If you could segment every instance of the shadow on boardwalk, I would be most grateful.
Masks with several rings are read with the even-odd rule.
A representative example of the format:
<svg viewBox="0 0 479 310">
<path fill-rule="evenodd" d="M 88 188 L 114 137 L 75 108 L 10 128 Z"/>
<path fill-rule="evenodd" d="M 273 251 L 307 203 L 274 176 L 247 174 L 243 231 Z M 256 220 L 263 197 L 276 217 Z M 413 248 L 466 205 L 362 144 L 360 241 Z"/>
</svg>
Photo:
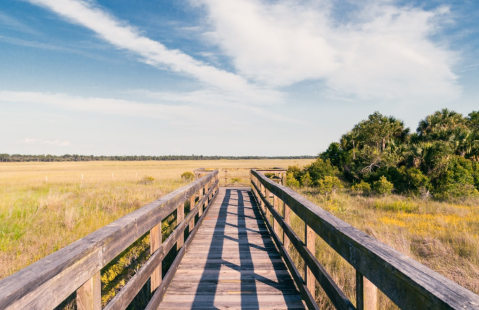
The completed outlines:
<svg viewBox="0 0 479 310">
<path fill-rule="evenodd" d="M 237 308 L 246 309 L 268 308 L 275 309 L 304 309 L 303 303 L 300 296 L 286 267 L 277 251 L 265 225 L 249 188 L 221 188 L 220 192 L 177 271 L 175 277 L 170 285 L 159 309 L 233 309 Z"/>
</svg>

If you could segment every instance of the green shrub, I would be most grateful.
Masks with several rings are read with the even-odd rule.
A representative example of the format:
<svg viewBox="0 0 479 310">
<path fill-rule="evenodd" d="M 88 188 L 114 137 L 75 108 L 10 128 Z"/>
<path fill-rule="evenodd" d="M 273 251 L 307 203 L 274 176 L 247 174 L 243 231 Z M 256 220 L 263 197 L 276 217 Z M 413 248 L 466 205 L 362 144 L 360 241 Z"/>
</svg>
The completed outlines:
<svg viewBox="0 0 479 310">
<path fill-rule="evenodd" d="M 325 195 L 329 195 L 334 193 L 338 190 L 343 187 L 340 180 L 337 177 L 333 176 L 325 176 L 323 179 L 318 182 L 318 185 L 320 193 Z"/>
<path fill-rule="evenodd" d="M 291 187 L 296 188 L 300 187 L 300 185 L 299 181 L 295 178 L 293 173 L 287 173 L 286 180 L 287 186 Z"/>
<path fill-rule="evenodd" d="M 371 187 L 369 183 L 362 181 L 361 182 L 353 185 L 351 189 L 352 189 L 352 191 L 358 194 L 362 194 L 367 195 L 371 192 Z"/>
<path fill-rule="evenodd" d="M 304 172 L 308 174 L 311 180 L 311 185 L 317 186 L 320 180 L 324 179 L 327 176 L 336 176 L 339 172 L 338 168 L 332 165 L 329 159 L 324 160 L 320 158 L 304 168 Z"/>
<path fill-rule="evenodd" d="M 455 156 L 450 161 L 446 171 L 435 180 L 436 186 L 435 185 L 434 198 L 441 199 L 460 198 L 473 196 L 478 194 L 475 184 L 473 162 L 464 158 L 459 156 Z"/>
<path fill-rule="evenodd" d="M 387 195 L 391 194 L 391 193 L 394 188 L 393 184 L 387 180 L 388 179 L 384 176 L 381 176 L 379 181 L 374 182 L 373 186 L 375 191 L 379 194 L 382 195 Z"/>
<path fill-rule="evenodd" d="M 294 166 L 288 166 L 287 173 L 288 174 L 289 174 L 294 178 L 298 180 L 300 179 L 302 172 L 300 168 L 296 165 Z"/>
<path fill-rule="evenodd" d="M 479 189 L 479 162 L 473 162 L 472 164 L 473 170 L 473 174 L 475 186 L 478 191 Z"/>
<path fill-rule="evenodd" d="M 189 181 L 187 182 L 192 181 L 195 177 L 195 175 L 191 172 L 187 171 L 187 172 L 182 173 L 181 177 L 183 181 Z"/>
<path fill-rule="evenodd" d="M 430 189 L 431 186 L 429 178 L 422 173 L 422 171 L 417 168 L 413 168 L 406 169 L 405 173 L 406 179 L 410 186 L 409 187 L 410 189 L 415 191 L 419 191 L 422 189 Z"/>
<path fill-rule="evenodd" d="M 307 172 L 301 176 L 300 182 L 301 186 L 306 187 L 311 186 L 312 184 L 312 180 L 310 175 L 309 172 Z"/>
<path fill-rule="evenodd" d="M 155 180 L 156 179 L 151 176 L 145 176 L 137 182 L 139 183 L 137 184 L 149 185 L 147 184 L 152 184 Z"/>
</svg>

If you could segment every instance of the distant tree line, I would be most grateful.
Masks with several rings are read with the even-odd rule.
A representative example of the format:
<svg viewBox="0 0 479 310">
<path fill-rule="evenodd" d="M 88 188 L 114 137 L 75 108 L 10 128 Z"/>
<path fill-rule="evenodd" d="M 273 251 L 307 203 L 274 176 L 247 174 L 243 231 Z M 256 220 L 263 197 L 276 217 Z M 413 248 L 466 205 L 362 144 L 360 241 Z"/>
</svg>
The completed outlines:
<svg viewBox="0 0 479 310">
<path fill-rule="evenodd" d="M 67 154 L 63 155 L 40 155 L 0 154 L 0 162 L 63 162 L 86 161 L 152 161 L 150 160 L 159 161 L 197 160 L 219 160 L 224 159 L 233 160 L 256 159 L 312 159 L 316 156 L 273 156 L 269 157 L 263 156 L 214 156 L 192 155 L 175 155 L 153 156 L 103 156 Z"/>
<path fill-rule="evenodd" d="M 327 183 L 329 188 L 340 187 L 345 183 L 351 185 L 353 190 L 364 192 L 375 191 L 380 194 L 390 192 L 419 194 L 442 199 L 475 196 L 479 196 L 479 111 L 475 111 L 465 116 L 453 111 L 443 109 L 421 120 L 415 133 L 410 133 L 410 129 L 405 127 L 403 122 L 391 116 L 384 116 L 377 112 L 354 126 L 352 130 L 343 135 L 339 142 L 332 142 L 325 152 L 321 153 L 316 161 L 302 169 L 298 167 L 289 167 L 287 178 L 289 183 L 295 186 L 315 186 L 320 187 Z"/>
</svg>

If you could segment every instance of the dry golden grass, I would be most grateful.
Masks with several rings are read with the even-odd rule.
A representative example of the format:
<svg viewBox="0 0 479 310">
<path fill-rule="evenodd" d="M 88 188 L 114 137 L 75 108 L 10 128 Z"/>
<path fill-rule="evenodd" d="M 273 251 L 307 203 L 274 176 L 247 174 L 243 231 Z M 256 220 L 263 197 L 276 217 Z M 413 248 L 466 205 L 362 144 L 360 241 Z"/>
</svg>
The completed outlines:
<svg viewBox="0 0 479 310">
<path fill-rule="evenodd" d="M 309 188 L 298 190 L 302 195 L 344 221 L 378 239 L 384 243 L 418 261 L 475 293 L 479 295 L 479 200 L 473 200 L 458 202 L 442 202 L 402 196 L 368 197 L 353 195 L 347 190 L 329 197 L 322 196 L 314 189 Z M 316 238 L 316 257 L 351 300 L 355 303 L 355 270 L 321 239 Z M 321 288 L 317 287 L 317 301 L 321 309 L 334 309 Z M 297 216 L 292 216 L 292 227 L 302 237 L 304 233 L 304 223 Z M 383 295 L 380 295 L 380 309 L 396 309 L 395 305 Z M 299 267 L 303 264 L 298 254 L 293 255 Z"/>
<path fill-rule="evenodd" d="M 183 172 L 190 171 L 201 167 L 218 168 L 284 167 L 290 165 L 305 165 L 313 160 L 220 160 L 216 161 L 171 161 L 109 162 L 21 163 L 0 163 L 0 279 L 15 272 L 148 203 L 186 184 L 180 177 Z M 239 172 L 229 172 L 229 176 L 248 177 L 247 169 Z M 138 182 L 147 175 L 154 178 L 154 182 Z"/>
<path fill-rule="evenodd" d="M 231 170 L 235 168 L 303 166 L 313 160 L 245 160 L 233 161 L 222 160 L 218 161 L 128 162 L 38 163 L 0 163 L 0 279 L 5 277 L 69 244 L 132 211 L 186 184 L 180 177 L 183 172 L 193 170 L 200 167 L 229 169 L 227 175 L 241 183 L 248 178 L 248 170 Z M 353 196 L 347 189 L 330 197 L 321 196 L 315 189 L 300 189 L 300 193 L 336 216 L 474 292 L 479 294 L 479 201 L 443 202 L 398 196 L 378 197 Z M 104 285 L 104 304 L 123 285 L 124 275 L 145 258 L 143 253 L 148 247 L 147 235 L 102 273 Z M 354 303 L 355 270 L 318 237 L 316 244 L 316 256 Z M 318 286 L 316 299 L 322 309 L 332 308 L 328 300 Z M 300 219 L 292 215 L 292 225 L 298 235 L 303 236 L 304 226 Z M 381 296 L 381 309 L 391 309 L 395 307 L 388 299 Z M 146 176 L 154 177 L 153 182 L 138 182 Z M 292 251 L 298 266 L 302 265 L 301 259 Z"/>
</svg>

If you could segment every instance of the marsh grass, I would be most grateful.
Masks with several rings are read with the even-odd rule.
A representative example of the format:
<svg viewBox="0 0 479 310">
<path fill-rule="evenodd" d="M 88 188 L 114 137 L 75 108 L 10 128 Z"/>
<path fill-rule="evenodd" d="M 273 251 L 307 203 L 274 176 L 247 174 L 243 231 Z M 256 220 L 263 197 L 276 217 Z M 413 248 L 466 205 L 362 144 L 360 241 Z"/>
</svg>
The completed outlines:
<svg viewBox="0 0 479 310">
<path fill-rule="evenodd" d="M 40 163 L 0 163 L 0 280 L 58 250 L 98 229 L 178 188 L 186 185 L 190 182 L 181 178 L 182 173 L 202 167 L 227 169 L 230 177 L 238 178 L 235 182 L 240 183 L 250 175 L 247 169 L 232 171 L 236 168 L 269 167 L 283 167 L 306 164 L 313 160 L 221 160 L 215 161 L 88 162 Z M 107 265 L 102 271 L 102 305 L 110 301 L 149 257 L 149 235 L 146 234 Z M 151 295 L 149 291 L 148 281 L 128 309 L 143 309 Z M 176 212 L 162 222 L 163 240 L 167 238 L 176 226 Z M 163 261 L 163 274 L 165 274 L 176 256 L 176 246 Z M 62 305 L 61 309 L 75 309 L 74 293 Z M 189 211 L 188 202 L 185 209 L 185 216 Z"/>
<path fill-rule="evenodd" d="M 356 195 L 346 190 L 331 196 L 326 197 L 313 188 L 303 188 L 296 191 L 332 214 L 395 249 L 409 256 L 475 293 L 479 295 L 479 200 L 475 199 L 442 202 L 425 199 L 418 197 L 407 197 L 394 195 L 388 196 L 366 196 Z M 350 265 L 326 243 L 319 236 L 316 240 L 316 257 L 351 301 L 355 303 L 355 269 Z M 321 309 L 334 309 L 328 298 L 317 284 L 316 293 L 316 299 Z M 291 220 L 292 227 L 299 236 L 304 236 L 304 222 L 292 213 Z M 398 309 L 395 305 L 384 295 L 380 292 L 380 309 Z M 298 268 L 302 271 L 304 263 L 295 251 L 291 251 L 293 257 Z"/>
</svg>

